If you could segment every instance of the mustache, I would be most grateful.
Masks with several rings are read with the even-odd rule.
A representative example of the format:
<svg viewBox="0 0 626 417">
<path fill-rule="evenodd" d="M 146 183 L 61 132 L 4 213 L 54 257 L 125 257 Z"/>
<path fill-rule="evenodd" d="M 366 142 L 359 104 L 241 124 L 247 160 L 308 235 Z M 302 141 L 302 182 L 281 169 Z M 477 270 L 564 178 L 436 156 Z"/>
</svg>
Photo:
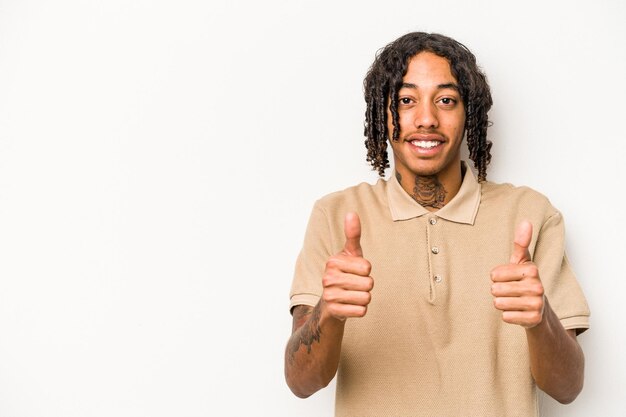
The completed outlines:
<svg viewBox="0 0 626 417">
<path fill-rule="evenodd" d="M 405 134 L 400 134 L 399 136 L 402 141 L 425 140 L 437 141 L 442 142 L 448 142 L 449 138 L 443 133 L 435 129 L 430 130 L 420 130 L 409 132 Z"/>
</svg>

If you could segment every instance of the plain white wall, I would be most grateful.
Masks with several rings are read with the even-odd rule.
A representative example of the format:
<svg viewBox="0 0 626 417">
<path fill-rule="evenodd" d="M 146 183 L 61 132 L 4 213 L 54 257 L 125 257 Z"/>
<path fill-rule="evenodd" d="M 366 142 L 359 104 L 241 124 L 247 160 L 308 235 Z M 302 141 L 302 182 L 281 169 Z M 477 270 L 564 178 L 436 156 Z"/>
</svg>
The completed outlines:
<svg viewBox="0 0 626 417">
<path fill-rule="evenodd" d="M 0 416 L 332 416 L 333 387 L 304 400 L 295 399 L 283 381 L 283 349 L 292 325 L 287 308 L 292 271 L 313 202 L 324 194 L 377 177 L 364 162 L 362 79 L 378 48 L 410 30 L 437 31 L 457 38 L 473 50 L 488 75 L 495 101 L 490 136 L 494 143 L 490 180 L 529 185 L 548 195 L 566 217 L 568 251 L 592 310 L 592 329 L 579 338 L 587 357 L 586 387 L 578 399 L 566 407 L 542 397 L 543 416 L 626 416 L 623 394 L 626 385 L 624 276 L 623 271 L 625 220 L 620 204 L 624 186 L 626 67 L 626 6 L 620 0 L 503 2 L 448 0 L 433 1 L 341 2 L 254 1 L 0 0 Z"/>
</svg>

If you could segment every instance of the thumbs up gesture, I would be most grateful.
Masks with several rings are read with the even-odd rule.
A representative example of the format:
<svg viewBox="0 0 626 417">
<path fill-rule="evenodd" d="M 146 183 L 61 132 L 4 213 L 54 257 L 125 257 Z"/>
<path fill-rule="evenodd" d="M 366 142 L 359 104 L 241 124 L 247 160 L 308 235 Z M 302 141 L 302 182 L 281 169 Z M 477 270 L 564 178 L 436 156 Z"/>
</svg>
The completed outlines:
<svg viewBox="0 0 626 417">
<path fill-rule="evenodd" d="M 533 328 L 542 322 L 545 303 L 544 289 L 539 276 L 538 268 L 531 260 L 529 248 L 532 236 L 532 223 L 523 220 L 516 228 L 512 254 L 509 263 L 498 266 L 491 271 L 491 278 L 493 282 L 491 292 L 494 297 L 494 307 L 502 311 L 502 320 L 508 323 L 521 325 L 526 328 Z"/>
<path fill-rule="evenodd" d="M 342 251 L 335 255 L 330 257 L 326 263 L 325 271 L 322 281 L 323 286 L 322 307 L 333 317 L 342 321 L 349 317 L 363 317 L 367 311 L 367 307 L 371 300 L 371 291 L 374 283 L 372 277 L 369 276 L 371 271 L 371 263 L 364 258 L 360 243 L 361 233 L 360 219 L 356 213 L 347 213 L 344 222 L 345 243 Z"/>
</svg>

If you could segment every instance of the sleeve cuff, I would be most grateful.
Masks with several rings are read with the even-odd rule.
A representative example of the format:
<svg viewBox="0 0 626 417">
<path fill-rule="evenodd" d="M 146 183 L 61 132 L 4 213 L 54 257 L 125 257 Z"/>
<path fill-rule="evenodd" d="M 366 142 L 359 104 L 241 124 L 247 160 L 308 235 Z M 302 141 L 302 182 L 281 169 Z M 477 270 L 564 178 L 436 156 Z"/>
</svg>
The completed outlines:
<svg viewBox="0 0 626 417">
<path fill-rule="evenodd" d="M 312 294 L 296 294 L 291 297 L 289 309 L 291 312 L 293 308 L 298 305 L 308 305 L 314 307 L 318 302 L 320 298 L 319 296 Z"/>
<path fill-rule="evenodd" d="M 589 316 L 575 316 L 571 317 L 560 318 L 560 322 L 566 330 L 576 329 L 578 334 L 582 333 L 590 327 L 589 320 Z"/>
</svg>

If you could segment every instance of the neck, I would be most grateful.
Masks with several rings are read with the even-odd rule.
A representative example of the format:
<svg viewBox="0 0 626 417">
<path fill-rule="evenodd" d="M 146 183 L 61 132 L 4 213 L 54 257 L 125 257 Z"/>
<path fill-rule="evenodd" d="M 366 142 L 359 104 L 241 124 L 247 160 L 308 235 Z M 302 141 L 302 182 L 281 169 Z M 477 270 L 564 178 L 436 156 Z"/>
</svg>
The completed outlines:
<svg viewBox="0 0 626 417">
<path fill-rule="evenodd" d="M 435 211 L 444 207 L 458 193 L 463 179 L 464 171 L 459 163 L 458 169 L 450 170 L 433 175 L 422 176 L 422 175 L 409 174 L 402 175 L 397 169 L 395 174 L 398 181 L 406 192 L 418 203 L 429 211 Z"/>
</svg>

